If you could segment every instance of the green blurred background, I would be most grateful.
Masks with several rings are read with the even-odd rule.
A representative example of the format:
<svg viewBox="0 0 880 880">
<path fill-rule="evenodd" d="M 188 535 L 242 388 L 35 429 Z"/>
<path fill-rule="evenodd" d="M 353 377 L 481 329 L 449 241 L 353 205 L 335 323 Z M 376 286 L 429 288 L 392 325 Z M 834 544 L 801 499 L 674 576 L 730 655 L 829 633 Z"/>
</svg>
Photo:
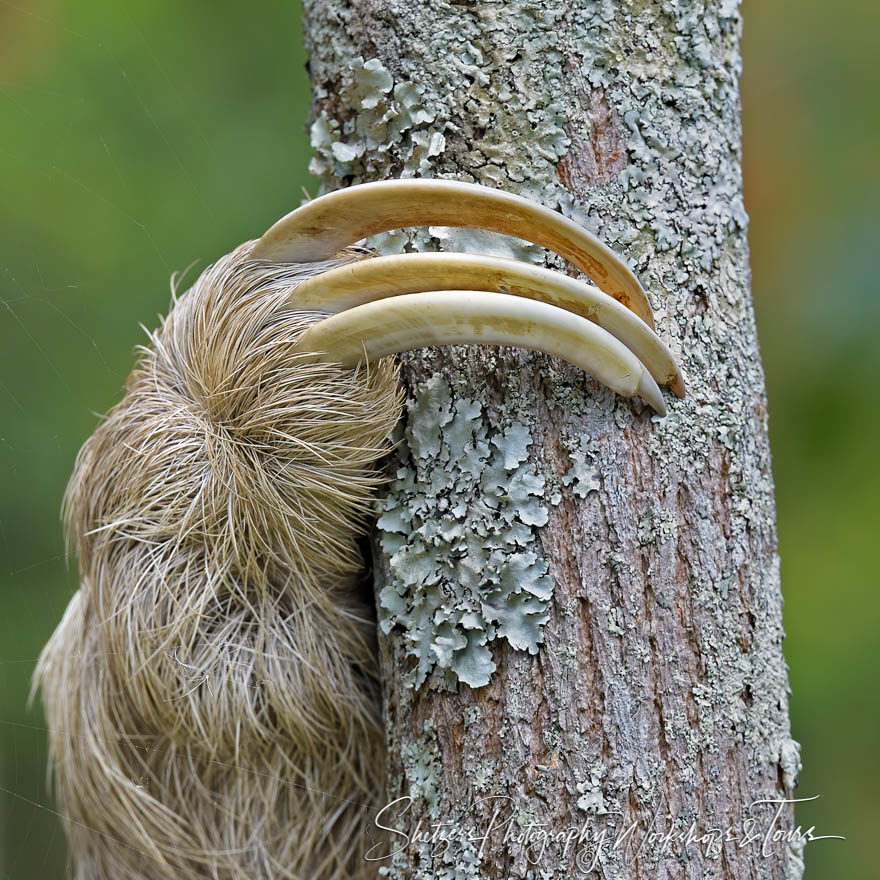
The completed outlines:
<svg viewBox="0 0 880 880">
<path fill-rule="evenodd" d="M 140 331 L 167 307 L 170 273 L 228 250 L 298 203 L 302 186 L 317 188 L 306 172 L 309 150 L 303 127 L 309 103 L 296 2 L 267 2 L 255 13 L 243 4 L 157 1 L 126 4 L 95 0 L 0 0 L 0 640 L 0 879 L 23 880 L 64 877 L 64 842 L 45 787 L 45 736 L 39 711 L 25 709 L 33 662 L 61 614 L 76 580 L 64 563 L 57 509 L 76 450 L 95 426 L 95 416 L 118 399 Z M 874 651 L 880 614 L 875 563 L 880 485 L 877 463 L 880 300 L 874 265 L 880 185 L 877 47 L 880 7 L 869 0 L 807 1 L 745 0 L 744 79 L 745 170 L 756 305 L 769 393 L 791 676 L 794 736 L 804 745 L 800 796 L 824 795 L 798 813 L 800 823 L 849 837 L 808 846 L 806 877 L 876 878 L 876 858 L 870 848 L 880 815 L 873 791 L 878 775 L 878 706 Z"/>
</svg>

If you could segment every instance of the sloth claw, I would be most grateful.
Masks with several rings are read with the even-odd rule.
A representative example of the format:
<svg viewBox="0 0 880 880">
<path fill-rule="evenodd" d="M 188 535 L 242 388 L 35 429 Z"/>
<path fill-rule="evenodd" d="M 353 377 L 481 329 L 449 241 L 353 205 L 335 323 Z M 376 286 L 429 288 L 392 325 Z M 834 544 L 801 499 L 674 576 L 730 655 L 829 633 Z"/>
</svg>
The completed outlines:
<svg viewBox="0 0 880 880">
<path fill-rule="evenodd" d="M 405 226 L 434 225 L 478 227 L 523 238 L 554 250 L 595 280 L 597 287 L 550 270 L 503 258 L 466 254 L 408 254 L 359 260 L 307 278 L 293 290 L 286 305 L 291 309 L 329 313 L 303 334 L 299 347 L 351 367 L 358 362 L 424 346 L 464 343 L 514 345 L 558 356 L 583 369 L 623 396 L 640 396 L 662 415 L 667 411 L 658 385 L 664 385 L 681 397 L 685 393 L 682 375 L 670 350 L 656 334 L 647 297 L 635 276 L 607 246 L 567 217 L 521 197 L 476 185 L 444 180 L 407 179 L 366 184 L 320 196 L 276 222 L 252 248 L 249 258 L 282 262 L 310 262 L 331 259 L 352 244 L 375 233 Z"/>
</svg>

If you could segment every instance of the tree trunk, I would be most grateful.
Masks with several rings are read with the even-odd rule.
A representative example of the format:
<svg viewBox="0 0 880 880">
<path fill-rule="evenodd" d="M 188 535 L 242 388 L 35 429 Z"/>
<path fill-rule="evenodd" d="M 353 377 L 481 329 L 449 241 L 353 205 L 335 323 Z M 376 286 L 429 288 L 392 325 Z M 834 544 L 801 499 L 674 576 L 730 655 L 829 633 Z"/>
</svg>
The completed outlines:
<svg viewBox="0 0 880 880">
<path fill-rule="evenodd" d="M 610 0 L 305 0 L 305 28 L 313 90 L 313 168 L 328 189 L 391 176 L 438 176 L 473 181 L 529 196 L 578 220 L 628 259 L 649 294 L 659 333 L 678 355 L 689 387 L 687 400 L 668 399 L 671 414 L 663 421 L 558 361 L 523 351 L 458 347 L 412 353 L 400 359 L 408 398 L 400 448 L 390 466 L 394 480 L 380 506 L 374 557 L 388 744 L 388 801 L 405 797 L 378 820 L 394 830 L 389 876 L 400 878 L 797 878 L 802 872 L 801 845 L 780 836 L 793 826 L 792 807 L 755 801 L 791 798 L 800 762 L 790 731 L 765 395 L 750 296 L 745 212 L 742 207 L 738 84 L 740 19 L 735 0 L 614 3 Z M 546 259 L 541 249 L 472 231 L 436 229 L 377 237 L 378 249 L 492 250 L 536 262 Z"/>
</svg>

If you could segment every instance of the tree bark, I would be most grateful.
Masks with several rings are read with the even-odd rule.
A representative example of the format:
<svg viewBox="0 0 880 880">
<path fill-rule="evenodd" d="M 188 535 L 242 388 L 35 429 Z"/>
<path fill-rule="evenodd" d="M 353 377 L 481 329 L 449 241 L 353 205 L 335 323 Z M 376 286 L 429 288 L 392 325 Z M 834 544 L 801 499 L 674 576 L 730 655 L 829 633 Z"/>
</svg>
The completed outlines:
<svg viewBox="0 0 880 880">
<path fill-rule="evenodd" d="M 391 176 L 438 176 L 478 182 L 535 198 L 578 220 L 628 259 L 649 294 L 659 333 L 680 357 L 689 390 L 663 421 L 558 361 L 525 351 L 460 347 L 416 352 L 400 358 L 408 401 L 390 489 L 380 504 L 374 559 L 388 746 L 388 801 L 404 797 L 379 820 L 394 830 L 389 875 L 398 878 L 800 878 L 802 846 L 764 831 L 791 831 L 792 807 L 754 802 L 791 797 L 799 766 L 798 744 L 791 740 L 765 394 L 750 296 L 745 212 L 742 206 L 738 83 L 740 19 L 735 0 L 614 3 L 610 0 L 304 0 L 305 29 L 313 91 L 313 168 L 328 189 Z M 499 252 L 565 269 L 563 262 L 521 242 L 464 230 L 436 229 L 376 237 L 381 251 L 436 248 Z M 439 822 L 450 841 L 428 839 Z"/>
</svg>

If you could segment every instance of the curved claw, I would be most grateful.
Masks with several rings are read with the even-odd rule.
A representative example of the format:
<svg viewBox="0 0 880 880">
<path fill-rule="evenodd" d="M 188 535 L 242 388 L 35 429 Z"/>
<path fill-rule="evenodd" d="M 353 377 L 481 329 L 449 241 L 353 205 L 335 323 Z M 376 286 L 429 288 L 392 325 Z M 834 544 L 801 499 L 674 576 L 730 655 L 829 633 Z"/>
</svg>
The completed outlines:
<svg viewBox="0 0 880 880">
<path fill-rule="evenodd" d="M 599 239 L 565 216 L 519 196 L 474 184 L 436 179 L 405 179 L 368 183 L 336 191 L 312 200 L 275 223 L 253 246 L 250 258 L 289 262 L 313 262 L 332 258 L 346 247 L 372 234 L 402 227 L 433 225 L 481 228 L 516 236 L 555 251 L 588 275 L 604 291 L 630 309 L 652 328 L 653 320 L 645 292 L 631 270 Z"/>
<path fill-rule="evenodd" d="M 659 337 L 636 315 L 596 287 L 551 270 L 505 258 L 455 253 L 417 253 L 372 258 L 347 264 L 309 278 L 298 285 L 287 300 L 290 308 L 336 313 L 384 298 L 435 290 L 468 289 L 506 293 L 551 304 L 597 323 L 626 345 L 641 360 L 659 385 L 668 385 L 680 398 L 684 393 L 683 379 L 672 354 Z"/>
<path fill-rule="evenodd" d="M 321 320 L 306 331 L 296 345 L 300 350 L 313 352 L 319 357 L 350 367 L 391 354 L 432 345 L 465 344 L 510 345 L 540 351 L 563 359 L 591 374 L 608 387 L 627 398 L 640 394 L 661 416 L 667 413 L 662 395 L 654 379 L 635 355 L 621 342 L 595 323 L 550 304 L 501 293 L 469 290 L 449 290 L 406 294 L 363 304 Z"/>
</svg>

